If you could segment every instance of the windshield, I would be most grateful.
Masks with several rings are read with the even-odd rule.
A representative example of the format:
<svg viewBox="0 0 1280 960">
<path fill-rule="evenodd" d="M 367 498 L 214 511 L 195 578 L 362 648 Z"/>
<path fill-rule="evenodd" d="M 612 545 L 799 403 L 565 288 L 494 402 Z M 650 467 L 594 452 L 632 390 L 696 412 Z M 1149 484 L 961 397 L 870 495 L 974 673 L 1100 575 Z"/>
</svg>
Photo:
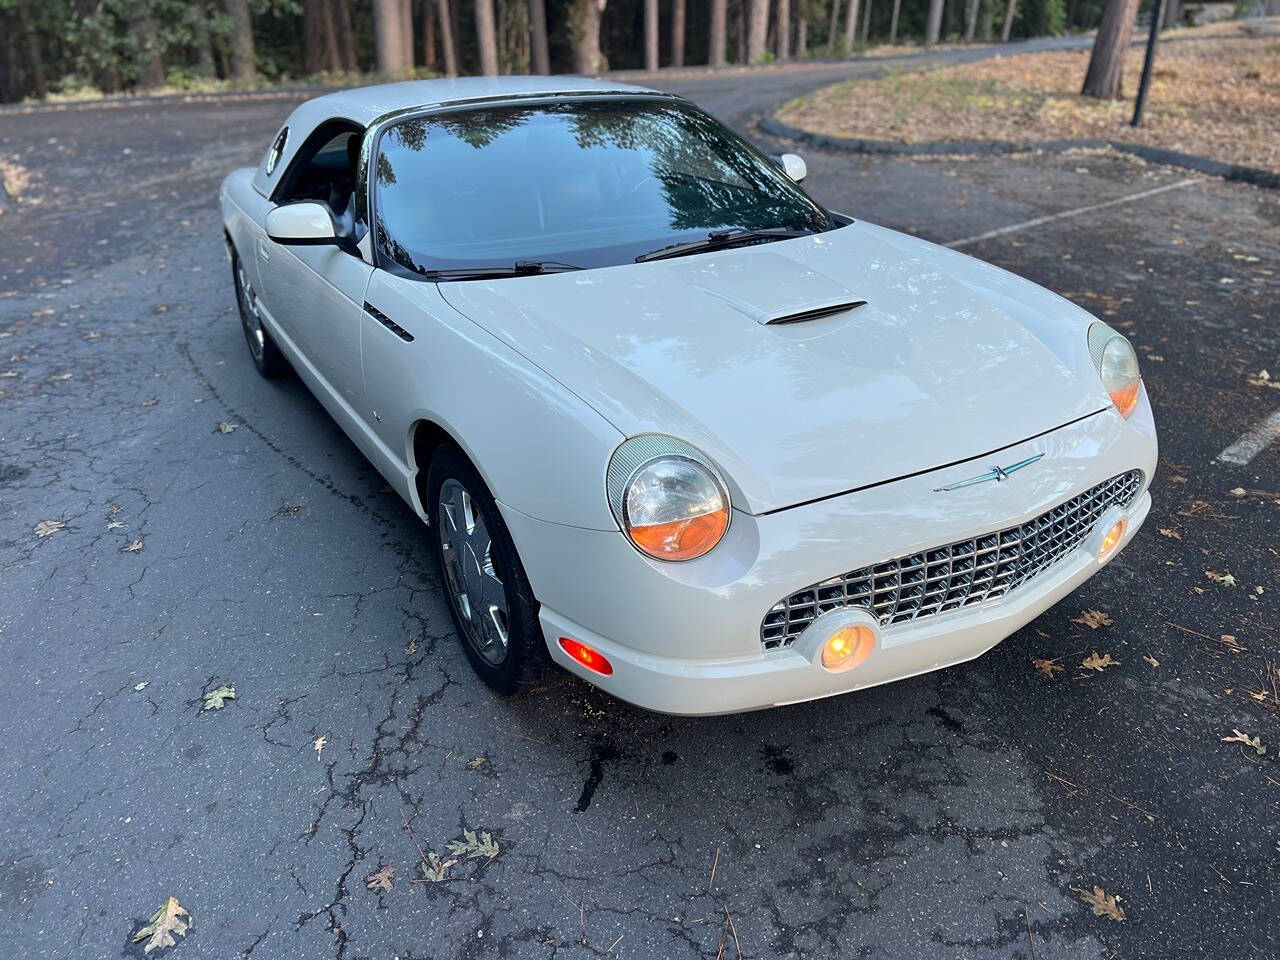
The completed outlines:
<svg viewBox="0 0 1280 960">
<path fill-rule="evenodd" d="M 410 270 L 427 271 L 510 265 L 519 260 L 588 268 L 632 262 L 637 256 L 670 244 L 705 239 L 712 230 L 772 229 L 814 233 L 832 227 L 828 215 L 767 158 L 708 116 L 680 103 L 641 99 L 621 101 L 584 101 L 532 106 L 503 106 L 408 119 L 392 126 L 382 135 L 376 167 L 376 222 L 379 252 Z"/>
</svg>

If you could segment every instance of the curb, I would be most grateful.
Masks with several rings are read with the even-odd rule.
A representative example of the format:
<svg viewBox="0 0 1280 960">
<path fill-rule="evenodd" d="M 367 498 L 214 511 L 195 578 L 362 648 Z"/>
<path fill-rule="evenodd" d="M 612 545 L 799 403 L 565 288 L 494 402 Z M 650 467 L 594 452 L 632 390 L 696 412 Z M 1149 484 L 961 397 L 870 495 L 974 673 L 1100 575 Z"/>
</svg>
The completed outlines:
<svg viewBox="0 0 1280 960">
<path fill-rule="evenodd" d="M 767 134 L 822 149 L 883 156 L 936 156 L 940 155 L 991 156 L 1036 151 L 1048 153 L 1061 153 L 1074 149 L 1108 149 L 1133 155 L 1152 163 L 1181 168 L 1232 181 L 1242 182 L 1266 189 L 1280 189 L 1280 173 L 1266 169 L 1226 163 L 1209 158 L 1168 149 L 1105 139 L 1064 139 L 1016 142 L 1006 141 L 939 141 L 911 144 L 885 140 L 833 137 L 793 127 L 779 120 L 771 113 L 759 118 L 758 127 Z"/>
</svg>

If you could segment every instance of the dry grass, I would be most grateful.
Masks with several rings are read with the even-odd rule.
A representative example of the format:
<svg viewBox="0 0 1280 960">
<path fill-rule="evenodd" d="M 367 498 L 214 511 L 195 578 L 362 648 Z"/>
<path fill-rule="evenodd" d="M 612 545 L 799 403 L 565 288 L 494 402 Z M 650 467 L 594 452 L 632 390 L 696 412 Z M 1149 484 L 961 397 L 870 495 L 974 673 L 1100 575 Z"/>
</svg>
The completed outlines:
<svg viewBox="0 0 1280 960">
<path fill-rule="evenodd" d="M 31 176 L 28 170 L 16 162 L 0 156 L 0 184 L 10 197 L 16 198 L 30 185 Z"/>
<path fill-rule="evenodd" d="M 1234 22 L 1168 34 L 1160 50 L 1142 128 L 1128 126 L 1143 55 L 1141 48 L 1132 49 L 1125 66 L 1125 100 L 1106 102 L 1078 96 L 1089 57 L 1088 51 L 1057 51 L 997 58 L 983 62 L 842 83 L 786 105 L 777 115 L 784 123 L 826 135 L 900 141 L 906 143 L 958 140 L 1027 142 L 1063 138 L 1101 138 L 1163 147 L 1245 165 L 1280 170 L 1280 20 Z"/>
</svg>

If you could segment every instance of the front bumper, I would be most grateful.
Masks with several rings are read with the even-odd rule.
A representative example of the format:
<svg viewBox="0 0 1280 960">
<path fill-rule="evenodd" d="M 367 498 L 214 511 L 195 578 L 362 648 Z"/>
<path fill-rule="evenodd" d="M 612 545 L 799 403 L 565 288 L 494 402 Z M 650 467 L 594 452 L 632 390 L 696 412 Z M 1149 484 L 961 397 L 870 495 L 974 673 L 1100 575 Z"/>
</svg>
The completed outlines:
<svg viewBox="0 0 1280 960">
<path fill-rule="evenodd" d="M 1083 545 L 1040 575 L 997 600 L 880 629 L 872 656 L 848 673 L 828 673 L 795 648 L 763 652 L 759 626 L 770 607 L 799 588 L 852 569 L 1018 524 L 1114 475 L 1137 468 L 1143 472 L 1142 488 L 1124 513 L 1129 523 L 1117 554 L 1137 532 L 1151 507 L 1148 487 L 1156 465 L 1155 431 L 1145 393 L 1128 422 L 1109 410 L 988 457 L 764 516 L 737 513 L 725 540 L 705 558 L 687 564 L 666 564 L 644 558 L 619 534 L 546 523 L 502 507 L 541 609 L 540 620 L 553 659 L 618 698 L 664 713 L 703 715 L 741 711 L 813 699 L 881 684 L 973 659 L 1037 616 L 1102 568 L 1094 555 Z M 1045 458 L 1006 481 L 939 492 L 935 488 L 972 476 L 996 462 L 1012 462 L 1039 453 Z M 580 640 L 610 658 L 614 673 L 606 677 L 588 671 L 564 653 L 557 641 L 562 635 Z"/>
</svg>

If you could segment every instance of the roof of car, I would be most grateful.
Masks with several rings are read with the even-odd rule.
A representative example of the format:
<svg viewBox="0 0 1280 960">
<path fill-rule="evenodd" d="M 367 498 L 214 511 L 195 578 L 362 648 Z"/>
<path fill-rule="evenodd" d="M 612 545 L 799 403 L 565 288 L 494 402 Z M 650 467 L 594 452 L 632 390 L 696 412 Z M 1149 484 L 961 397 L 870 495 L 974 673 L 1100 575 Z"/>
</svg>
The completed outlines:
<svg viewBox="0 0 1280 960">
<path fill-rule="evenodd" d="M 657 94 L 655 90 L 634 85 L 574 76 L 501 76 L 447 78 L 391 83 L 343 90 L 305 101 L 291 113 L 283 128 L 288 130 L 284 146 L 275 166 L 268 173 L 264 156 L 254 178 L 254 187 L 265 196 L 270 194 L 276 176 L 287 167 L 296 151 L 308 134 L 320 124 L 330 120 L 348 120 L 367 127 L 389 114 L 416 108 L 427 108 L 471 101 L 489 101 L 539 96 L 570 95 L 600 93 L 629 94 Z"/>
</svg>

